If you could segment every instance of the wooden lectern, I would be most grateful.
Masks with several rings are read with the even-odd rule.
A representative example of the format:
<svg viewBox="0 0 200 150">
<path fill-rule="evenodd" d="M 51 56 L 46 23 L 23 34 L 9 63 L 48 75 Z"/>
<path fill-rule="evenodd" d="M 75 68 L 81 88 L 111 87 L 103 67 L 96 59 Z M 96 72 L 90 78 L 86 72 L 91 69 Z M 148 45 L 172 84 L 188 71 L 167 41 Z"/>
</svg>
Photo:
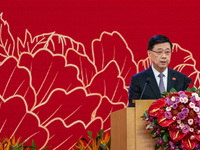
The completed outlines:
<svg viewBox="0 0 200 150">
<path fill-rule="evenodd" d="M 155 100 L 136 100 L 135 103 L 135 107 L 131 107 L 125 108 L 111 113 L 111 149 L 114 150 L 154 150 L 155 148 L 156 141 L 154 141 L 150 133 L 152 131 L 146 130 L 146 122 L 142 120 L 141 116 L 143 116 L 143 114 Z"/>
</svg>

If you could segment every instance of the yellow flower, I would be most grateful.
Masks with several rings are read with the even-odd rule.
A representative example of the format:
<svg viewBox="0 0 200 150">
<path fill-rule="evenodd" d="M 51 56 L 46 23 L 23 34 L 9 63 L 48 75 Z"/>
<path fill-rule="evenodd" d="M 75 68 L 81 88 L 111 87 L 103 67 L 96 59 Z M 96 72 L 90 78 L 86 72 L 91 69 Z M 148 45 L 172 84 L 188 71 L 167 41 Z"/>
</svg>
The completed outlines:
<svg viewBox="0 0 200 150">
<path fill-rule="evenodd" d="M 89 142 L 84 138 L 80 138 L 82 139 L 77 140 L 76 147 L 77 149 L 82 150 L 98 150 L 101 148 L 99 147 L 104 147 L 104 149 L 109 150 L 110 150 L 110 136 L 108 132 L 106 134 L 104 138 L 103 137 L 104 130 L 102 129 L 101 129 L 97 136 L 95 137 L 97 138 L 93 138 L 92 136 L 92 132 L 90 131 L 88 131 L 91 142 Z M 74 150 L 73 148 L 72 150 Z"/>
<path fill-rule="evenodd" d="M 3 150 L 3 146 L 1 142 L 0 143 L 0 150 Z"/>
<path fill-rule="evenodd" d="M 10 150 L 10 147 L 12 149 L 16 149 L 23 150 L 24 148 L 22 144 L 19 144 L 20 138 L 18 138 L 16 142 L 15 137 L 14 135 L 12 138 L 13 139 L 6 138 L 2 139 L 2 142 L 0 142 L 0 150 Z"/>
<path fill-rule="evenodd" d="M 84 150 L 85 146 L 83 141 L 80 139 L 78 139 L 76 147 L 79 149 Z"/>
<path fill-rule="evenodd" d="M 110 139 L 109 133 L 107 132 L 104 139 L 104 143 L 107 145 Z"/>
</svg>

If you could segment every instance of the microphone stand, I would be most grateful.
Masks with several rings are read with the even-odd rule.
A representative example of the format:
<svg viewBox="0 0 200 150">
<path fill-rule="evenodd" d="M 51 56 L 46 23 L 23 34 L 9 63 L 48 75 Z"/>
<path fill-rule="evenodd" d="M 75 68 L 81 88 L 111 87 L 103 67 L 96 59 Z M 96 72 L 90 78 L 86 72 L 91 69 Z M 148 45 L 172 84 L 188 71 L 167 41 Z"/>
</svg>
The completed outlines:
<svg viewBox="0 0 200 150">
<path fill-rule="evenodd" d="M 151 79 L 148 77 L 145 82 L 145 84 L 142 91 L 140 98 L 141 101 L 143 95 L 146 88 L 146 85 L 150 83 Z"/>
</svg>

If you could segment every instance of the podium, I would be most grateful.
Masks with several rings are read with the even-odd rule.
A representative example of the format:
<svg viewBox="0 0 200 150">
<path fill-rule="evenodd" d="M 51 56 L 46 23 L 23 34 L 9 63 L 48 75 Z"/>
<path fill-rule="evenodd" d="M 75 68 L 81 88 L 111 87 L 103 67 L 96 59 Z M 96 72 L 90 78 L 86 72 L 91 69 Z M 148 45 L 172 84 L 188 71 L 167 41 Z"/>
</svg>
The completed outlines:
<svg viewBox="0 0 200 150">
<path fill-rule="evenodd" d="M 155 148 L 156 141 L 154 140 L 153 139 L 150 133 L 151 132 L 150 130 L 146 130 L 146 122 L 142 120 L 141 116 L 143 116 L 143 114 L 155 100 L 136 100 L 135 103 L 135 107 L 130 107 L 119 110 L 111 113 L 111 149 L 114 150 L 154 150 Z"/>
</svg>

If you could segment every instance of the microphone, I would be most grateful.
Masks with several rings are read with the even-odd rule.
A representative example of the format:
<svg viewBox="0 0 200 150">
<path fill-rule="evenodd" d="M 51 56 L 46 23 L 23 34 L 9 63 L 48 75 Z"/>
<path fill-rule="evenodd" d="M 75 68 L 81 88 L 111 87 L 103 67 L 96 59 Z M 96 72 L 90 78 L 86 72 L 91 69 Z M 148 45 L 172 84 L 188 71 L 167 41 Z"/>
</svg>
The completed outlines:
<svg viewBox="0 0 200 150">
<path fill-rule="evenodd" d="M 142 97 L 146 88 L 146 85 L 150 83 L 151 80 L 150 77 L 148 77 L 145 82 L 145 84 L 142 91 L 140 98 L 141 100 L 142 98 Z"/>
<path fill-rule="evenodd" d="M 188 83 L 194 84 L 192 85 L 195 87 L 200 93 L 200 91 L 194 83 L 193 83 L 191 78 L 187 77 L 187 79 L 186 79 Z"/>
<path fill-rule="evenodd" d="M 192 83 L 192 79 L 188 77 L 186 78 L 188 79 L 186 79 L 188 83 Z"/>
</svg>

